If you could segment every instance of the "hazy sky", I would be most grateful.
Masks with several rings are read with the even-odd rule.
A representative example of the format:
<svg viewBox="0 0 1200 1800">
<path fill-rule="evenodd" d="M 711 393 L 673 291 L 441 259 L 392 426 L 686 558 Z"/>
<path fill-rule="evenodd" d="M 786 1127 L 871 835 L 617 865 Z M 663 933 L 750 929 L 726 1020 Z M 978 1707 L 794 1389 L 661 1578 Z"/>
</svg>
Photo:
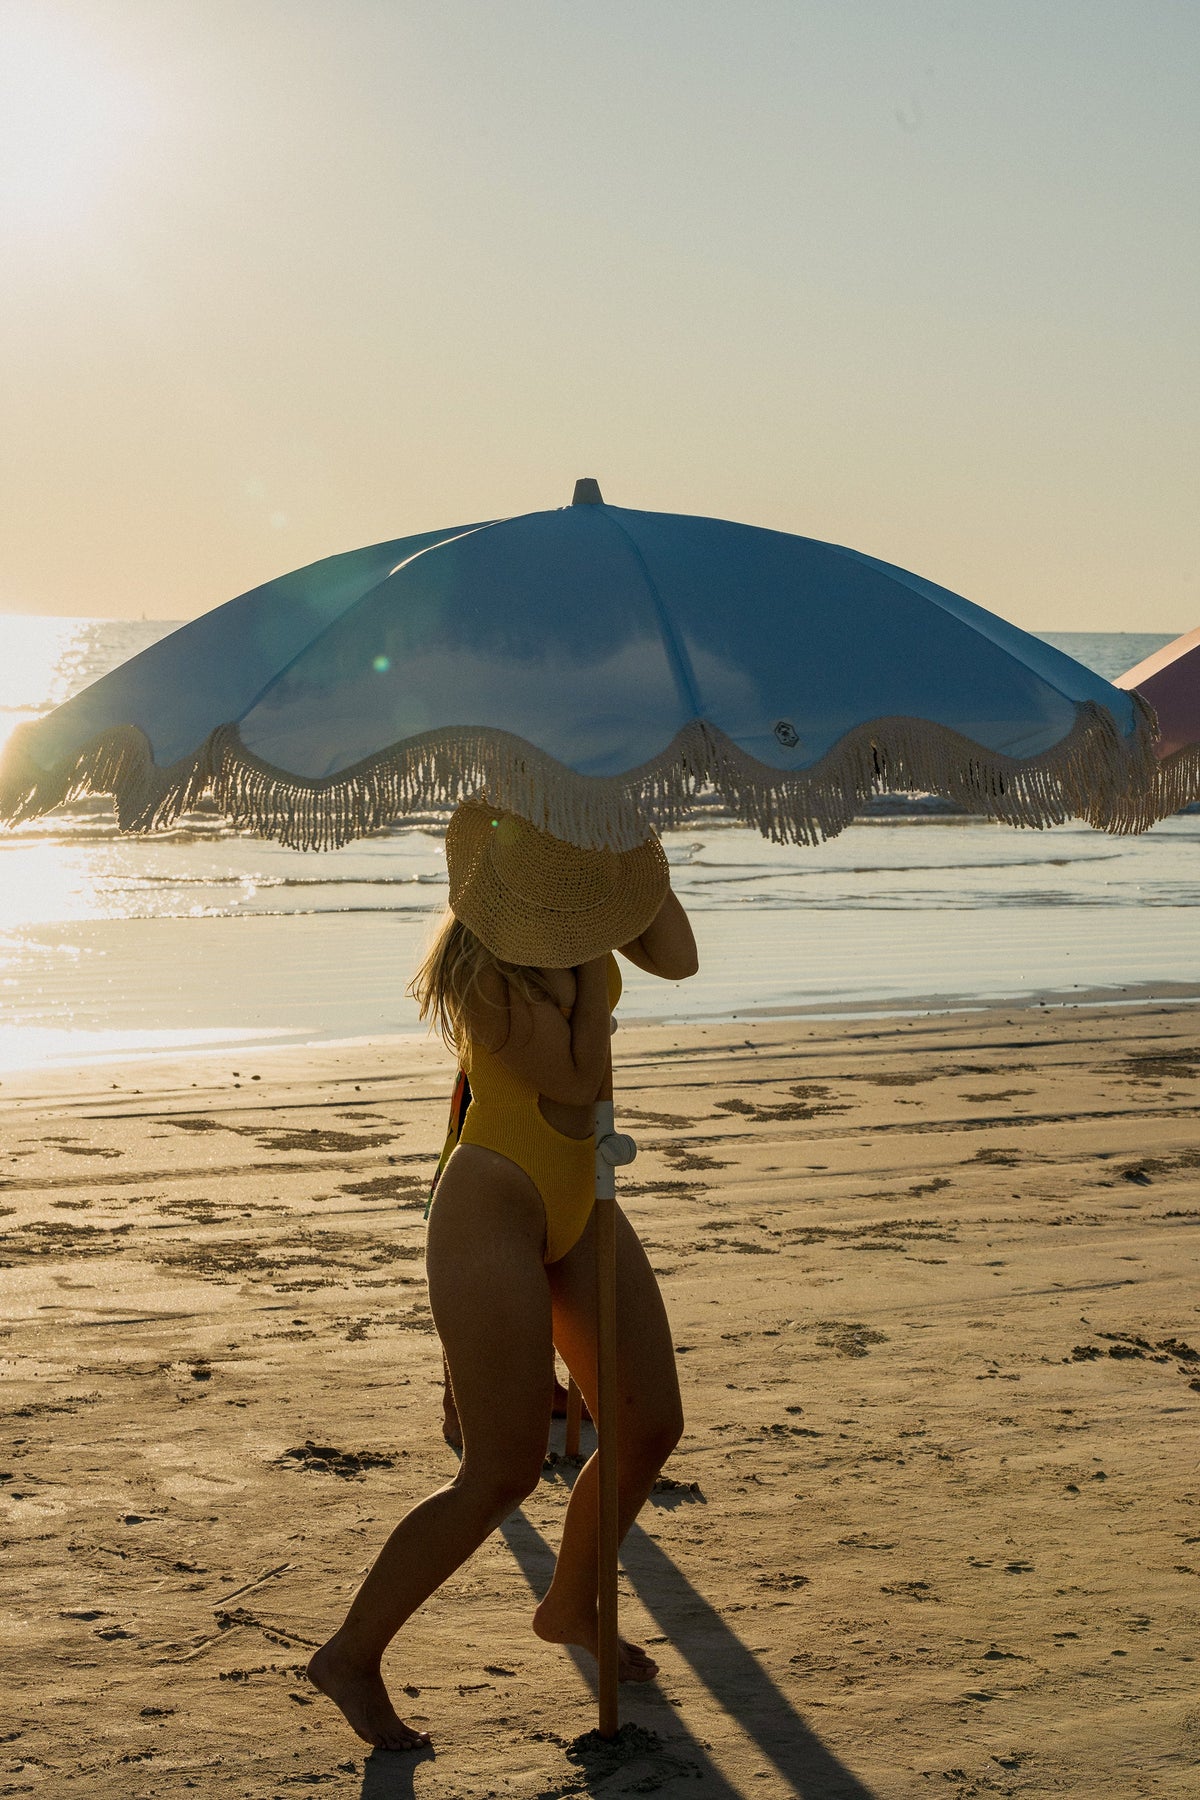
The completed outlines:
<svg viewBox="0 0 1200 1800">
<path fill-rule="evenodd" d="M 1200 4 L 1191 0 L 316 0 L 0 0 L 0 610 L 188 616 L 316 557 L 404 532 L 565 504 L 577 474 L 594 474 L 618 504 L 724 515 L 849 544 L 919 571 L 1032 628 L 1182 630 L 1200 621 L 1196 470 L 1200 464 Z"/>
</svg>

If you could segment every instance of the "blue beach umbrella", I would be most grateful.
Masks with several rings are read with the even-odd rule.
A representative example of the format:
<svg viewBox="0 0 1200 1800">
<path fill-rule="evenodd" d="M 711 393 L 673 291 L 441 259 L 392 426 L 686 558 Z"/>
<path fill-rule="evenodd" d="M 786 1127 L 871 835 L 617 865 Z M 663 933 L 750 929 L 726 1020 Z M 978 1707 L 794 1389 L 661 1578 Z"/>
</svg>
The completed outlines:
<svg viewBox="0 0 1200 1800">
<path fill-rule="evenodd" d="M 0 818 L 15 823 L 83 793 L 112 793 L 123 830 L 163 827 L 206 797 L 235 823 L 299 848 L 335 847 L 418 810 L 451 806 L 475 792 L 580 845 L 624 847 L 684 817 L 698 793 L 714 793 L 730 812 L 776 840 L 810 843 L 837 834 L 876 790 L 933 791 L 1012 825 L 1046 826 L 1077 815 L 1100 827 L 1134 829 L 1152 822 L 1150 710 L 1055 649 L 930 581 L 854 550 L 724 520 L 605 506 L 594 482 L 580 482 L 572 506 L 412 536 L 330 558 L 268 583 L 182 627 L 13 737 L 0 764 Z"/>
</svg>

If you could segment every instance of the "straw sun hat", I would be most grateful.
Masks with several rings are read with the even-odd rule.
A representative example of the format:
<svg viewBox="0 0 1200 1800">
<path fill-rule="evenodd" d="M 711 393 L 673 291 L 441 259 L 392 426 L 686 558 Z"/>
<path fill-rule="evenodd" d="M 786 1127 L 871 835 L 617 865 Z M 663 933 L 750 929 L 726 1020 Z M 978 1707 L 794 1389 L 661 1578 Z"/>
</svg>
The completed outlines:
<svg viewBox="0 0 1200 1800">
<path fill-rule="evenodd" d="M 494 955 L 507 962 L 531 967 L 566 968 L 588 961 L 636 938 L 655 918 L 669 889 L 668 861 L 656 836 L 627 852 L 581 849 L 538 829 L 519 816 L 490 808 L 485 802 L 466 802 L 456 810 L 447 829 L 445 844 L 452 911 Z"/>
</svg>

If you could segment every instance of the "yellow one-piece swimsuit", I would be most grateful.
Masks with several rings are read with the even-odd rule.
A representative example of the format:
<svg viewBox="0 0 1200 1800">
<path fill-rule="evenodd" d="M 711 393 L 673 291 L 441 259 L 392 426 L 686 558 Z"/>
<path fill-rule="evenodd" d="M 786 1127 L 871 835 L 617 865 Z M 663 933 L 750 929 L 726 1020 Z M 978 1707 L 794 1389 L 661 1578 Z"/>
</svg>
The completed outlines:
<svg viewBox="0 0 1200 1800">
<path fill-rule="evenodd" d="M 471 1097 L 459 1142 L 488 1148 L 508 1158 L 528 1175 L 542 1198 L 546 1222 L 545 1263 L 555 1263 L 567 1254 L 580 1238 L 590 1218 L 595 1196 L 595 1141 L 592 1134 L 579 1140 L 557 1131 L 540 1111 L 538 1090 L 507 1068 L 500 1058 L 477 1042 L 466 1041 L 461 1062 L 470 1083 Z M 615 1008 L 623 988 L 617 960 L 610 954 L 608 961 L 608 996 L 610 1011 Z"/>
</svg>

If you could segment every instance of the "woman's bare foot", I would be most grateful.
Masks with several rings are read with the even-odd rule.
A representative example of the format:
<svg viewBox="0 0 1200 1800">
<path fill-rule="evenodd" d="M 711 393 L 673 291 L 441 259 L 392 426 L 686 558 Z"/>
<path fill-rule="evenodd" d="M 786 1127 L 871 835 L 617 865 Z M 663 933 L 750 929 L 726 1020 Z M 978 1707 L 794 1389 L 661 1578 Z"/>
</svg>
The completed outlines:
<svg viewBox="0 0 1200 1800">
<path fill-rule="evenodd" d="M 571 1645 L 582 1648 L 596 1657 L 598 1641 L 598 1624 L 595 1610 L 578 1615 L 568 1616 L 556 1608 L 548 1596 L 535 1611 L 533 1622 L 534 1632 L 545 1641 Z M 651 1682 L 658 1675 L 658 1666 L 643 1648 L 622 1638 L 618 1638 L 618 1679 L 622 1682 Z"/>
<path fill-rule="evenodd" d="M 315 1687 L 334 1702 L 358 1736 L 369 1745 L 388 1750 L 404 1751 L 424 1748 L 430 1744 L 430 1734 L 410 1727 L 395 1712 L 378 1667 L 356 1663 L 341 1650 L 335 1636 L 316 1652 L 307 1667 L 308 1677 Z"/>
</svg>

